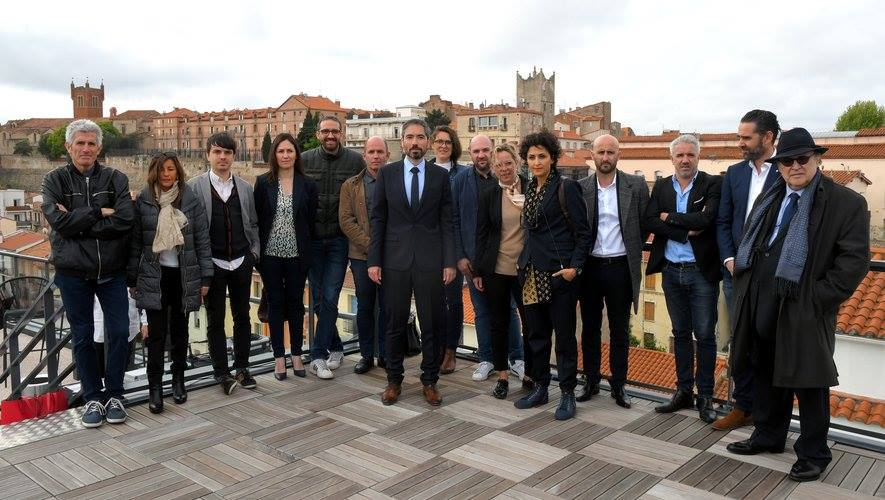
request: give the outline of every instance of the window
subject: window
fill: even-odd
[[[644,304],[644,319],[648,321],[655,321],[655,303],[646,301]]]
[[[80,95],[81,96],[77,96],[77,103],[78,107],[83,107],[84,105],[84,97]]]
[[[653,333],[649,332],[644,332],[643,337],[643,345],[646,346],[652,346],[656,345],[656,340]]]
[[[649,290],[654,290],[656,287],[656,280],[657,274],[653,274],[651,275],[647,275],[645,278],[645,288]]]
[[[394,138],[399,138],[399,131],[398,127],[394,127],[394,133],[393,131]]]
[[[99,102],[98,97],[94,96],[93,95],[92,101],[92,105],[93,107],[97,107],[99,106]]]

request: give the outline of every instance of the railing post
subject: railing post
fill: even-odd
[[[44,294],[43,298],[44,304],[44,340],[46,348],[46,352],[51,352],[56,345],[58,341],[56,333],[56,324],[52,319],[55,312],[55,305],[54,294],[50,288],[48,292]],[[48,380],[53,380],[57,377],[58,371],[58,355],[48,359],[47,370]]]

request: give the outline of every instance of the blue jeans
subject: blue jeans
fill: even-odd
[[[380,287],[369,278],[367,271],[367,260],[350,259],[352,276],[354,280],[357,303],[356,322],[361,356],[365,358],[383,358],[385,343],[385,332],[382,325],[386,325],[383,294]],[[375,315],[375,306],[377,302],[379,310],[378,318]],[[378,348],[376,357],[375,342],[376,335],[378,340]]]
[[[338,309],[338,302],[346,272],[348,257],[348,239],[342,236],[332,238],[312,240],[312,260],[309,272],[310,290],[317,319],[314,339],[311,348],[311,354],[312,360],[326,359],[330,351],[343,351],[343,345],[337,329]]]
[[[675,356],[678,388],[691,393],[696,382],[698,394],[704,396],[712,396],[713,392],[716,355],[715,327],[718,319],[717,307],[719,291],[718,283],[712,283],[705,278],[697,267],[680,268],[669,264],[664,266],[662,285],[671,322],[675,348]],[[695,349],[697,353],[697,367],[695,371]],[[695,342],[691,341],[694,334]]]
[[[75,364],[79,373],[84,401],[102,401],[108,398],[122,398],[124,373],[129,360],[128,343],[129,326],[128,301],[125,273],[121,273],[109,278],[103,278],[100,282],[94,279],[88,279],[56,273],[54,282],[60,291],[66,314],[71,326]],[[105,341],[107,345],[107,352],[105,374],[106,394],[103,387],[101,374],[94,342],[94,329],[93,306],[97,296],[104,314]]]
[[[477,290],[473,284],[472,280],[467,280],[475,317],[474,322],[478,345],[477,356],[481,362],[493,362],[491,330],[491,315],[488,300],[484,293]],[[521,329],[521,324],[517,312],[516,304],[511,300],[511,310],[509,332],[509,358],[511,362],[524,359]]]

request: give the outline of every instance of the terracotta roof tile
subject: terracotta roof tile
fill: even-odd
[[[111,119],[115,120],[142,119],[152,118],[160,115],[159,111],[151,110],[129,110],[118,114]]]
[[[20,252],[22,255],[26,255],[36,257],[48,259],[51,253],[51,244],[47,239],[25,250]]]
[[[881,127],[877,128],[868,128],[859,130],[856,136],[859,137],[882,136],[885,136],[885,127]]]
[[[869,271],[850,298],[843,302],[837,315],[836,326],[837,333],[874,339],[885,340],[885,328],[882,323],[885,318],[885,294],[882,293],[885,288],[885,272]],[[883,249],[874,247],[870,250],[874,259],[881,259]]]
[[[0,249],[8,251],[17,251],[29,248],[45,240],[46,238],[43,234],[35,232],[25,231],[17,232],[5,237],[2,243],[0,243]]]
[[[833,179],[837,183],[844,186],[846,185],[856,178],[858,178],[867,185],[871,185],[872,183],[860,170],[829,170],[823,169],[822,173]]]
[[[864,424],[885,427],[885,401],[861,396],[847,394],[834,391],[830,391],[830,412],[833,417],[839,417]]]

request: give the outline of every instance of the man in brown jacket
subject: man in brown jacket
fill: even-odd
[[[361,358],[354,367],[355,374],[367,373],[374,365],[375,337],[378,331],[378,366],[384,368],[384,334],[378,325],[383,323],[384,308],[380,286],[369,279],[367,268],[367,253],[371,233],[369,225],[371,202],[379,169],[388,162],[390,154],[385,141],[381,137],[373,136],[366,141],[363,155],[367,166],[362,172],[348,179],[342,184],[340,192],[339,221],[342,230],[349,240],[349,257],[356,290],[357,304],[356,322],[359,339]],[[379,318],[375,317],[376,300],[379,306]]]

